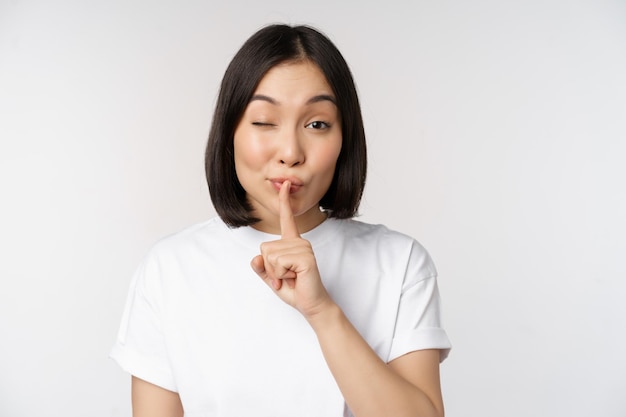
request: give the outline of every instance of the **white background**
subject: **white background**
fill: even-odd
[[[361,210],[363,221],[381,222],[415,236],[429,249],[439,268],[446,327],[455,347],[441,369],[448,416],[626,416],[626,265],[626,4],[622,1],[584,0],[360,2],[268,0],[262,1],[0,1],[0,416],[130,416],[129,379],[107,356],[114,341],[131,274],[151,244],[163,236],[214,215],[204,181],[203,151],[219,83],[229,60],[246,38],[261,26],[271,22],[308,23],[320,28],[334,40],[351,66],[360,92],[369,143],[370,159],[369,180]]]

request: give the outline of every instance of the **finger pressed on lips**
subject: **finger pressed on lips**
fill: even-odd
[[[292,210],[290,200],[290,194],[291,182],[287,180],[283,182],[279,194],[279,209],[281,233],[281,238],[295,238],[300,237]]]
[[[292,186],[290,180],[285,180],[281,185],[278,196],[279,202],[279,220],[281,232],[281,239],[291,239],[300,237],[294,215],[291,207],[290,196]],[[260,255],[252,259],[251,265],[253,270],[262,278],[267,281],[275,291],[281,290],[284,280],[290,289],[295,287],[295,272],[291,271],[285,271],[282,278],[277,278],[271,277],[273,268],[270,268],[269,276],[265,263],[267,260],[264,255]]]

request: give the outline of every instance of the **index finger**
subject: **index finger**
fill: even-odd
[[[279,192],[279,210],[280,216],[281,238],[296,238],[300,237],[290,203],[290,191],[291,185],[290,181],[284,181]]]

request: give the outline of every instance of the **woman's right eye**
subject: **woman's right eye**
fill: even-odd
[[[265,127],[270,126],[274,126],[274,124],[265,122],[252,122],[252,125],[256,126]]]

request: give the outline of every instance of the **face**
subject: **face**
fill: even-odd
[[[253,215],[262,220],[253,226],[269,233],[280,234],[278,192],[285,179],[291,181],[290,198],[291,205],[300,233],[308,231],[322,222],[326,216],[319,210],[319,202],[331,184],[342,143],[341,124],[335,97],[322,72],[316,65],[309,62],[279,64],[268,71],[259,84],[235,131],[234,138],[234,154],[236,173],[253,209]]]

